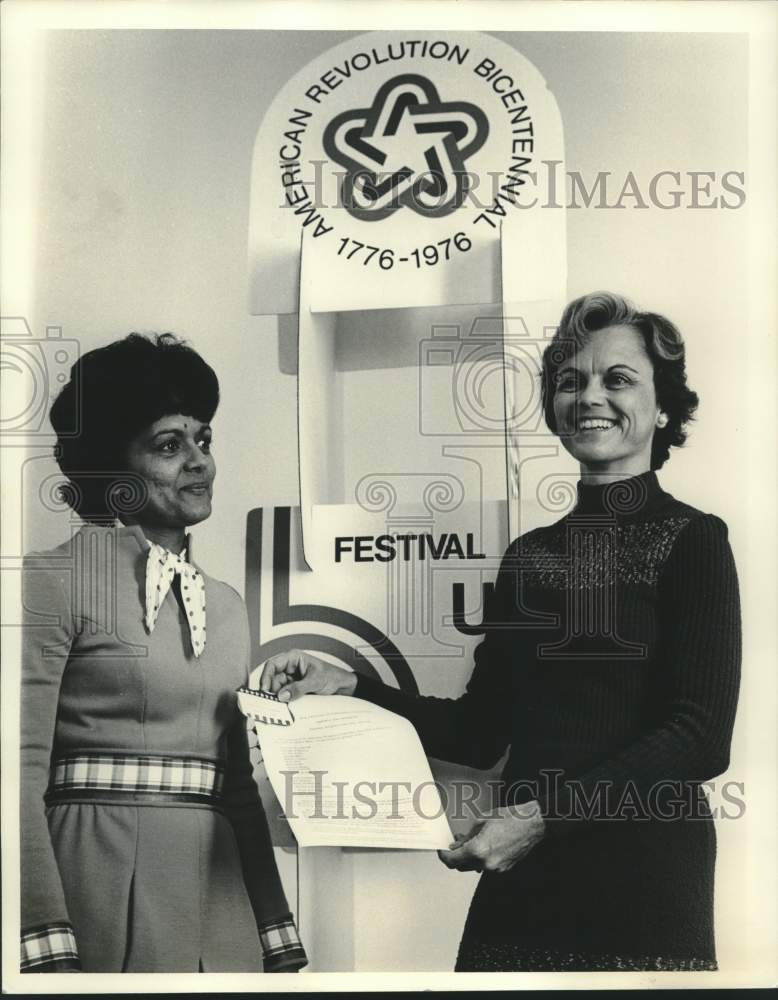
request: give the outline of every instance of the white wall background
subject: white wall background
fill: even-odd
[[[36,334],[55,324],[87,350],[135,330],[171,330],[188,338],[219,373],[224,398],[214,425],[218,471],[213,518],[196,531],[198,557],[211,573],[242,589],[244,513],[252,507],[297,503],[295,377],[289,373],[289,339],[278,335],[276,319],[249,317],[246,307],[246,244],[251,150],[262,115],[278,88],[313,56],[350,36],[346,33],[219,31],[93,31],[47,33],[41,67],[40,162],[34,226],[35,284],[31,325]],[[703,400],[690,444],[660,474],[665,489],[727,520],[743,583],[746,627],[756,554],[746,549],[746,439],[756,428],[745,376],[747,344],[747,209],[574,209],[568,213],[569,296],[604,287],[627,294],[643,306],[670,315],[687,338],[690,381]],[[746,171],[747,43],[743,35],[547,33],[501,34],[539,67],[558,100],[565,126],[567,166],[592,182],[598,170],[611,171],[617,190],[630,169],[643,185],[659,170]],[[353,905],[354,936],[339,959],[365,971],[451,968],[466,901],[466,883],[411,856],[356,854],[345,884]],[[425,469],[438,458],[434,440],[417,441],[418,338],[429,335],[429,315],[421,315],[400,334],[387,316],[364,338],[356,320],[341,337],[337,386],[345,429],[343,493],[374,466],[377,440],[384,470]],[[747,818],[719,825],[718,938],[721,967],[744,968],[748,955]],[[52,515],[33,498],[33,483],[55,468],[43,450],[28,471],[25,548],[59,543],[68,530],[66,515]],[[755,679],[747,671],[730,776],[742,781]],[[408,948],[410,932],[425,926],[425,939]]]

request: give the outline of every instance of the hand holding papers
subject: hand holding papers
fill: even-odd
[[[415,729],[406,719],[363,700],[344,696],[306,695],[287,705],[268,693],[243,689],[238,693],[240,709],[253,720],[271,784],[300,846],[349,846],[438,850],[448,848],[454,839],[425,755]]]

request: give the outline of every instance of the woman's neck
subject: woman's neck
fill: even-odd
[[[650,471],[650,465],[626,463],[622,468],[611,467],[607,468],[579,465],[581,482],[585,485],[603,485],[645,474]]]
[[[177,554],[183,550],[186,544],[186,531],[184,527],[172,527],[144,524],[140,522],[124,521],[125,524],[134,523],[138,524],[147,540],[157,544]]]

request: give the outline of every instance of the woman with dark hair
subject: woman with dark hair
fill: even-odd
[[[738,693],[741,643],[737,577],[724,523],[662,491],[655,472],[683,440],[698,399],[687,386],[683,342],[673,323],[653,313],[641,312],[616,295],[597,292],[569,304],[543,358],[542,395],[547,424],[581,466],[576,506],[557,523],[524,534],[511,544],[502,562],[466,693],[458,699],[412,696],[299,652],[267,661],[261,684],[285,700],[303,693],[356,694],[413,721],[429,756],[481,768],[492,767],[508,749],[497,809],[440,857],[449,868],[483,871],[470,908],[456,965],[458,971],[716,970],[713,922],[715,831],[703,783],[726,771]]]
[[[176,972],[219,971],[293,971],[307,964],[278,875],[265,816],[254,780],[244,720],[237,707],[236,689],[247,681],[250,666],[248,623],[243,601],[231,587],[205,574],[192,560],[186,528],[209,518],[215,469],[210,424],[220,399],[217,376],[200,356],[169,333],[151,339],[135,334],[82,356],[50,411],[67,501],[85,523],[68,542],[51,551],[25,557],[21,773],[22,971]]]

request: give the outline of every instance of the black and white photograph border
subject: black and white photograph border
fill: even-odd
[[[2,658],[2,986],[9,994],[407,990],[769,987],[778,984],[777,770],[776,396],[778,28],[778,2],[480,2],[337,2],[90,2],[6,0],[2,5],[2,402],[0,411]],[[676,324],[684,339],[690,386],[700,397],[686,442],[659,473],[661,489],[726,523],[740,590],[744,654],[729,766],[709,784],[716,819],[716,971],[453,972],[476,873],[447,871],[432,852],[297,847],[252,746],[255,773],[292,919],[269,922],[267,934],[285,942],[297,923],[310,965],[295,976],[257,972],[20,974],[20,736],[23,556],[62,544],[76,528],[52,449],[73,437],[74,428],[49,421],[49,409],[78,358],[131,332],[176,334],[218,372],[222,402],[214,419],[215,503],[211,522],[187,536],[180,577],[216,596],[214,630],[232,614],[234,591],[247,603],[253,667],[290,646],[266,616],[269,605],[310,603],[305,581],[334,531],[338,565],[328,601],[350,613],[321,623],[311,650],[342,663],[346,620],[372,614],[368,598],[342,582],[366,553],[390,552],[384,629],[409,656],[410,680],[390,657],[366,669],[399,690],[456,698],[474,669],[470,638],[447,667],[434,659],[420,616],[391,633],[387,620],[403,613],[394,587],[424,500],[438,496],[434,532],[462,530],[462,546],[493,581],[509,539],[498,512],[511,509],[510,538],[558,521],[575,497],[578,464],[572,446],[546,432],[540,396],[523,379],[528,357],[537,369],[563,314],[553,293],[542,303],[513,304],[503,271],[491,299],[434,298],[429,308],[395,309],[389,292],[371,314],[363,299],[395,250],[342,244],[360,305],[346,307],[336,332],[258,304],[251,231],[256,225],[252,163],[262,119],[283,87],[315,61],[366,32],[479,33],[537,67],[559,106],[564,130],[564,166],[548,158],[537,167],[542,196],[566,218],[566,303],[592,292],[611,291]],[[422,247],[429,218],[404,206],[419,265],[440,274],[449,256],[470,254],[470,231]],[[308,228],[297,223],[304,243],[299,302],[334,301]],[[511,195],[492,181],[475,234],[513,212]],[[495,346],[516,369],[515,380],[470,382],[474,356],[492,373]],[[285,530],[284,592],[260,603],[260,589],[278,584],[279,525]],[[290,164],[272,151],[273,174],[297,200]],[[384,529],[342,529],[345,507]],[[430,579],[450,581],[451,566],[428,559]],[[355,660],[366,664],[364,632],[351,628]],[[482,140],[479,113],[458,129]],[[310,373],[317,364],[327,373],[330,399]],[[472,77],[489,84],[498,67],[482,66]],[[123,484],[123,503],[136,503],[132,482]],[[122,539],[143,538],[137,523]],[[432,767],[444,787],[452,775]],[[378,509],[388,494],[396,509]]]

